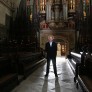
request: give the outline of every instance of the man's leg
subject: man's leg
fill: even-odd
[[[57,70],[56,63],[56,59],[52,59],[53,67],[55,76],[58,77],[57,74]]]
[[[46,71],[46,75],[44,76],[48,76],[49,72],[50,63],[50,59],[47,59],[47,64]]]

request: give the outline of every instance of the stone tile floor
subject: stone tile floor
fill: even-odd
[[[55,76],[53,70],[52,61],[50,67],[50,72],[48,78],[45,78],[44,76],[46,72],[46,64],[40,67],[35,71],[26,79],[20,83],[17,87],[12,90],[11,92],[82,92],[80,88],[78,89],[77,89],[75,84],[73,80],[74,76],[74,75],[69,65],[68,64],[67,59],[64,58],[66,57],[57,57],[57,62],[56,60],[57,64],[57,68],[58,78],[55,78]]]

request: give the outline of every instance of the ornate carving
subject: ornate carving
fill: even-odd
[[[52,29],[59,29],[64,27],[65,26],[62,18],[62,12],[63,14],[62,9],[62,0],[53,0],[52,4],[51,5],[51,21],[48,22],[47,20],[48,24],[49,22],[49,27]],[[47,10],[47,12],[48,12],[48,11]]]

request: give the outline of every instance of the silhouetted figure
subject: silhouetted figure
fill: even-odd
[[[47,64],[46,73],[45,77],[47,77],[49,73],[50,61],[52,60],[54,71],[55,76],[58,77],[57,74],[56,62],[57,48],[57,44],[53,41],[54,37],[51,35],[49,36],[48,37],[48,41],[45,45],[45,50],[47,54]]]
[[[85,66],[86,74],[88,75],[92,75],[92,58],[91,51],[89,49],[85,59]]]

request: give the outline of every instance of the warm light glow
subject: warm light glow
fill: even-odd
[[[40,12],[41,12],[45,11],[46,1],[47,0],[40,0]]]
[[[69,0],[69,10],[72,11],[70,10],[75,11],[75,0]]]
[[[72,4],[72,0],[70,1]]]
[[[86,17],[86,12],[84,10],[83,13],[84,17]]]
[[[32,12],[30,15],[30,19],[32,22]]]
[[[89,0],[86,0],[87,5],[89,5]]]

